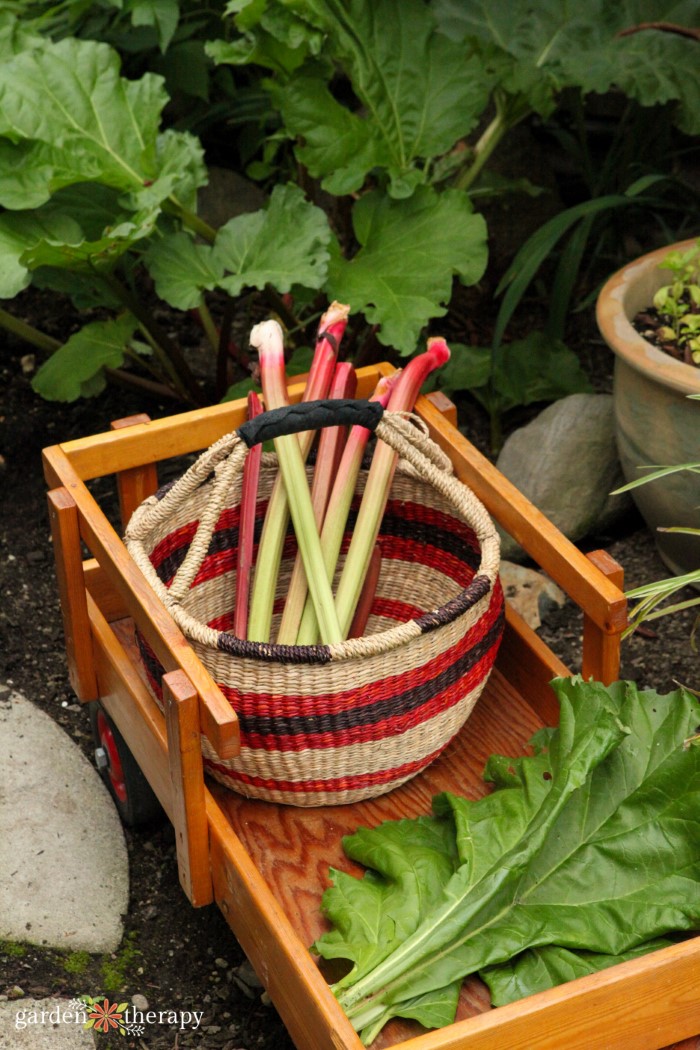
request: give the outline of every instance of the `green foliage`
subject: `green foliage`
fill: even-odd
[[[447,395],[467,390],[483,405],[490,417],[492,452],[498,452],[501,444],[500,422],[503,414],[514,408],[542,401],[553,401],[574,393],[590,392],[592,388],[577,356],[560,340],[553,339],[543,332],[535,331],[523,339],[501,344],[496,349],[452,344],[452,357],[441,370],[440,387]]]
[[[362,310],[369,323],[380,325],[378,339],[408,355],[414,350],[421,329],[430,319],[446,314],[445,305],[450,298],[453,273],[466,284],[476,283],[486,266],[486,228],[482,217],[473,213],[467,196],[455,190],[438,193],[428,187],[419,187],[409,199],[396,200],[378,191],[366,193],[353,207],[353,225],[360,248],[349,261],[337,256],[331,262],[328,285],[332,296]]]
[[[154,351],[140,368],[194,404],[208,398],[177,348],[155,325],[140,297],[145,265],[160,296],[177,309],[200,311],[221,367],[224,353],[207,313],[207,296],[216,290],[235,298],[253,288],[279,305],[279,293],[292,292],[297,313],[289,326],[303,344],[319,307],[313,295],[347,300],[355,311],[348,342],[368,347],[367,327],[402,356],[412,355],[429,323],[446,314],[455,278],[467,285],[479,280],[486,266],[486,230],[472,203],[492,192],[538,192],[525,178],[506,182],[484,169],[490,156],[514,125],[533,113],[552,121],[567,98],[580,107],[586,93],[605,91],[613,82],[632,102],[633,113],[647,106],[687,132],[697,130],[696,42],[675,32],[635,30],[644,14],[632,0],[611,8],[601,0],[576,12],[552,0],[533,9],[523,0],[496,11],[486,0],[218,0],[204,7],[187,0],[16,1],[0,0],[0,221],[0,296],[9,300],[30,284],[69,293],[78,308],[95,307],[132,315]],[[495,418],[511,406],[583,388],[561,341],[580,272],[590,265],[591,244],[603,248],[606,223],[620,212],[669,209],[678,185],[656,173],[639,179],[629,164],[628,123],[622,119],[616,144],[597,175],[584,135],[559,129],[590,184],[591,197],[553,219],[526,244],[501,282],[502,301],[488,373],[482,356],[470,385]],[[241,133],[231,146],[269,186],[269,205],[213,230],[196,216],[196,191],[208,181],[201,142],[186,127],[208,133],[223,121]],[[553,279],[547,344],[538,336],[499,357],[499,346],[515,310],[545,262],[561,253]],[[60,397],[98,389],[119,355],[109,334],[110,352],[81,350],[78,374],[61,378],[60,361],[73,361],[74,347],[40,378],[41,389]],[[659,0],[655,17],[681,26],[694,24],[698,0],[682,5]],[[538,369],[557,368],[557,382],[542,382]],[[120,352],[133,363],[138,347],[127,341]]]
[[[654,295],[653,304],[658,312],[670,320],[671,326],[664,330],[664,336],[667,341],[677,342],[681,349],[688,347],[696,364],[700,364],[700,242],[684,251],[680,250],[669,252],[663,261],[662,268],[671,271],[673,279],[671,284],[662,286]]]
[[[324,897],[323,907],[334,928],[314,945],[321,954],[349,959],[353,967],[334,987],[335,994],[367,1044],[392,1016],[415,1016],[430,1025],[437,1011],[450,1019],[459,982],[468,974],[485,971],[504,999],[534,992],[591,967],[599,968],[631,953],[653,949],[669,932],[696,929],[700,913],[700,862],[697,801],[700,790],[700,748],[684,746],[699,722],[700,702],[682,688],[664,697],[622,681],[608,686],[576,678],[553,681],[561,711],[559,727],[536,734],[529,758],[490,757],[483,776],[495,789],[477,802],[447,794],[434,799],[434,818],[422,817],[417,831],[412,821],[390,822],[344,839],[346,854],[371,869],[362,879],[334,876],[334,885]],[[403,872],[413,870],[414,907],[407,909],[399,887]],[[531,967],[522,952],[537,952],[540,964]]]
[[[87,324],[79,331],[70,337],[39,369],[32,382],[33,389],[47,400],[72,401],[82,396],[90,396],[102,391],[106,383],[104,368],[118,368],[122,363],[138,322],[132,315],[128,314],[120,318]]]

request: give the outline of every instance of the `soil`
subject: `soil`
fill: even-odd
[[[633,319],[632,323],[637,332],[659,349],[675,359],[695,367],[700,367],[700,356],[696,350],[697,361],[694,356],[690,344],[691,337],[689,333],[683,334],[678,338],[668,339],[666,333],[673,333],[673,318],[668,314],[660,313],[654,306],[640,312]],[[688,301],[687,316],[700,314],[700,305]]]
[[[144,995],[151,1009],[203,1011],[203,1019],[196,1031],[177,1031],[166,1026],[150,1026],[140,1037],[97,1036],[98,1047],[201,1048],[208,1050],[292,1050],[292,1045],[273,1007],[264,1004],[259,986],[251,988],[242,952],[216,907],[191,908],[178,884],[173,828],[167,824],[144,831],[125,831],[130,863],[131,895],[122,949],[111,957],[70,954],[35,947],[0,944],[0,992],[10,998],[107,994],[113,1003]],[[51,715],[91,758],[93,747],[86,713],[75,699],[67,679],[60,613],[55,586],[40,455],[43,446],[109,429],[110,421],[143,411],[156,418],[178,410],[171,402],[152,400],[142,392],[113,387],[94,399],[68,405],[43,403],[30,389],[32,366],[26,346],[9,341],[2,351],[2,459],[3,519],[0,540],[0,653],[0,681],[10,684]],[[697,656],[690,644],[692,612],[665,618],[624,643],[622,676],[664,693],[678,681],[697,686]],[[624,566],[628,586],[668,575],[641,520],[632,515],[615,534],[589,537],[582,549],[604,548]],[[551,615],[542,629],[543,636],[562,659],[575,670],[580,660],[581,615],[570,602],[561,611]],[[580,341],[582,356],[598,390],[610,389],[609,361],[589,332]],[[485,450],[489,425],[476,405],[463,405],[469,436]]]

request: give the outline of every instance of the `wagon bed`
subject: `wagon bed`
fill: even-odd
[[[432,795],[447,789],[474,798],[485,791],[481,774],[489,753],[521,753],[534,731],[557,720],[558,708],[548,683],[553,676],[571,673],[510,606],[495,670],[466,725],[440,758],[407,784],[379,798],[344,806],[303,809],[243,798],[204,778],[199,733],[205,732],[222,758],[237,753],[238,723],[234,712],[128,555],[118,535],[89,490],[89,481],[109,475],[116,476],[122,521],[158,486],[157,463],[200,451],[245,421],[245,400],[151,422],[140,416],[116,422],[110,432],[45,449],[44,463],[71,682],[82,702],[99,699],[125,740],[175,828],[180,882],[194,907],[216,902],[262,981],[299,1050],[359,1050],[360,1042],[307,947],[325,928],[319,905],[331,866],[360,871],[342,854],[341,838],[361,826],[429,812]],[[700,937],[494,1010],[479,980],[465,981],[455,1024],[426,1033],[416,1024],[392,1021],[372,1046],[411,1050],[657,1050],[700,1031]],[[621,569],[602,551],[585,556],[556,530],[456,429],[454,406],[438,394],[416,405],[434,438],[451,457],[457,476],[471,487],[493,516],[584,611],[581,673],[609,683],[618,676],[620,636],[627,620]],[[163,681],[164,715],[148,690],[134,640],[137,625],[166,671]],[[377,365],[358,370],[358,397],[366,397],[391,366]],[[302,398],[302,380],[289,387],[291,401]]]

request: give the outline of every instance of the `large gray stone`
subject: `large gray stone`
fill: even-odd
[[[128,862],[122,827],[114,805],[97,772],[73,741],[51,718],[19,694],[0,686],[0,905],[0,938],[75,950],[111,952],[117,949],[123,934],[122,917],[128,906]]]
[[[71,1000],[57,999],[22,999],[12,1001],[0,1002],[0,1050],[94,1050],[95,1040],[91,1030],[86,1030],[81,1022],[84,1015],[71,1005]]]
[[[623,482],[615,442],[612,395],[573,394],[546,407],[531,423],[509,435],[497,460],[498,469],[526,496],[572,541],[578,541],[593,531],[603,531],[632,507],[629,495],[611,497],[610,492]],[[522,555],[522,550],[510,537],[502,534],[502,556],[515,560]]]

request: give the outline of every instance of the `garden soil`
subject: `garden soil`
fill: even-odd
[[[97,1035],[98,1048],[148,1047],[157,1050],[198,1047],[208,1050],[291,1050],[292,1044],[273,1007],[265,1004],[260,988],[252,987],[242,952],[216,907],[192,909],[179,886],[173,830],[167,825],[140,832],[125,831],[130,861],[131,894],[122,948],[110,957],[0,944],[0,995],[41,998],[103,993],[116,1002],[143,995],[151,1010],[203,1011],[203,1020],[195,1032],[151,1026],[139,1038]],[[0,546],[0,676],[44,710],[92,757],[93,748],[87,715],[73,695],[67,677],[41,466],[41,447],[106,430],[112,420],[145,411],[155,418],[178,409],[171,403],[150,400],[137,391],[113,387],[95,399],[68,405],[43,403],[30,386],[34,363],[25,346],[11,341],[0,351],[1,431],[0,488],[2,495]],[[680,682],[698,688],[698,656],[691,646],[692,613],[665,618],[624,644],[622,675],[661,693]],[[629,587],[667,574],[641,521],[634,515],[613,534],[588,538],[582,549],[604,548],[623,565]],[[580,613],[569,603],[541,628],[546,640],[570,667],[578,667],[582,625]],[[477,405],[462,406],[467,434],[484,450],[488,426]],[[596,356],[596,388],[610,389],[609,366],[601,352]]]

